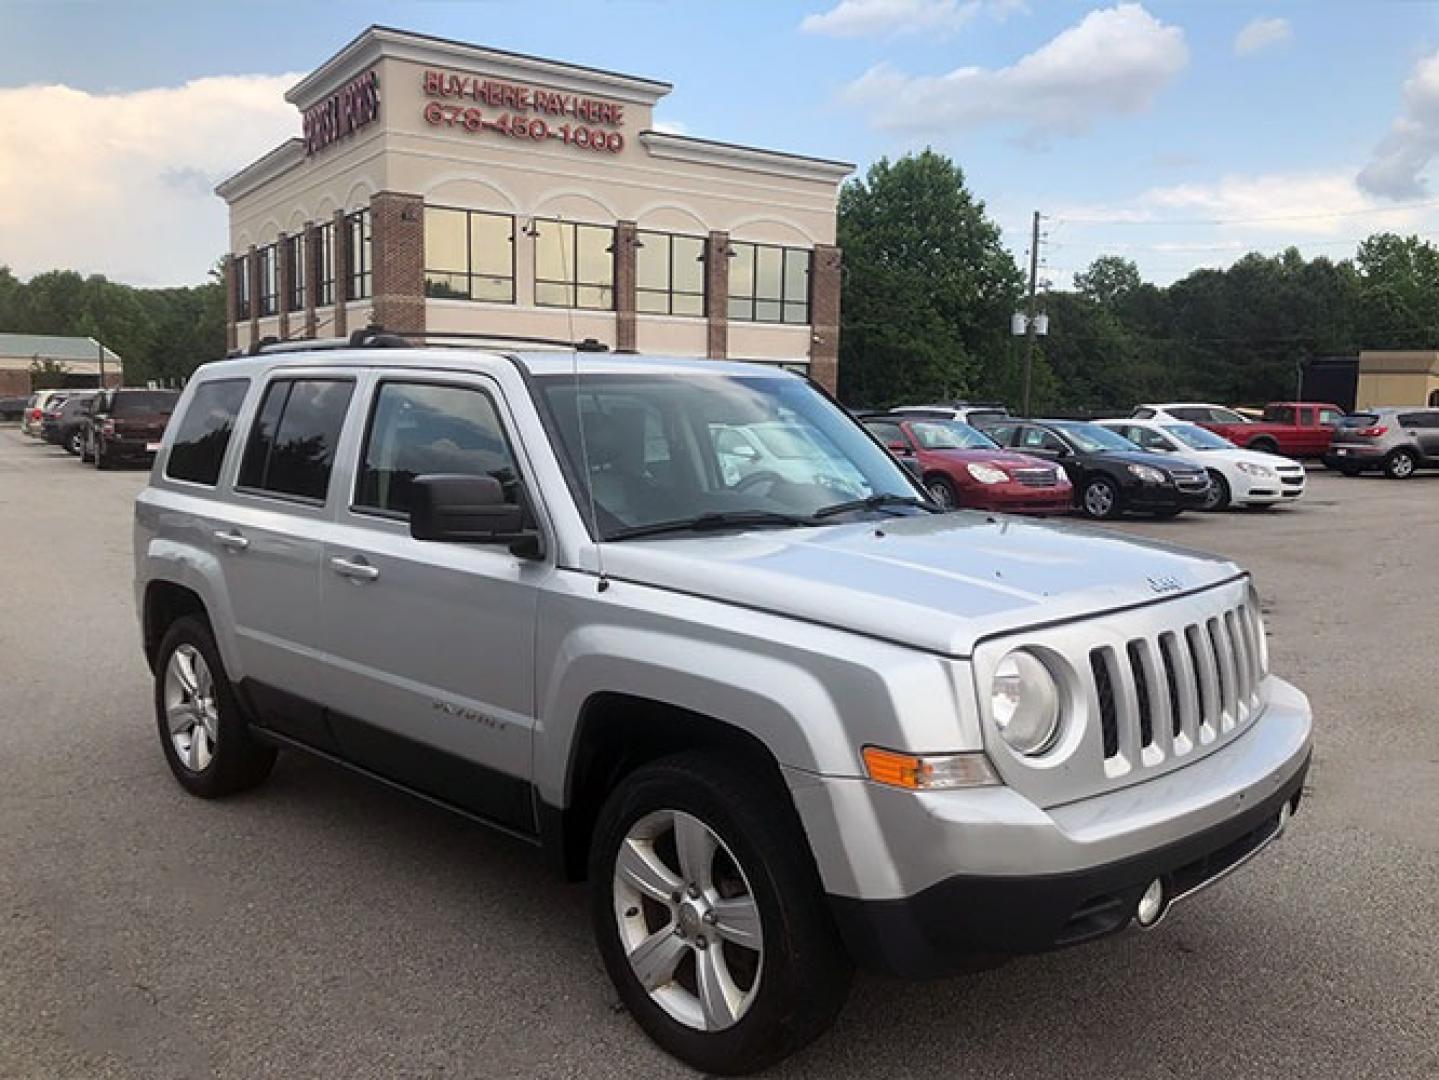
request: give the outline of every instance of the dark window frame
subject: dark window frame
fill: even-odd
[[[290,398],[295,384],[302,382],[320,382],[343,383],[350,385],[350,394],[332,452],[338,455],[338,450],[353,403],[357,379],[347,375],[292,373],[287,372],[276,375],[265,382],[250,418],[233,487],[235,493],[258,498],[273,499],[292,504],[320,509],[328,505],[336,463],[332,462],[326,482],[326,495],[319,498],[275,490],[262,485],[269,478],[270,458],[274,449],[274,435],[267,453],[261,479],[261,486],[242,483],[245,464],[271,392],[281,384],[286,384],[285,399],[279,410],[275,423],[275,436],[279,433],[290,404]]]
[[[729,321],[758,323],[769,325],[811,325],[813,288],[813,249],[744,241],[730,241],[731,256],[728,278],[731,283],[726,314]],[[760,250],[775,250],[780,252],[779,296],[762,296],[759,292],[758,266]],[[791,254],[803,256],[807,262],[805,274],[805,292],[802,300],[791,298],[787,291],[788,279],[787,266]],[[751,291],[747,294],[736,294],[732,284],[737,260],[743,258],[738,248],[749,248]],[[779,318],[760,318],[758,312],[760,303],[777,303],[779,307]],[[793,305],[803,305],[803,320],[793,320],[786,317],[787,309]],[[735,314],[735,304],[748,304],[748,314]]]
[[[209,489],[217,488],[224,474],[225,460],[233,443],[239,420],[247,400],[252,382],[249,376],[206,380],[197,386],[186,406],[185,413],[178,416],[178,420],[172,419],[176,425],[176,435],[168,453],[163,476],[169,481]],[[210,481],[198,480],[191,477],[177,476],[171,470],[174,463],[174,455],[198,395],[209,388],[238,385],[242,388],[241,395],[230,422],[230,431],[220,452],[214,480]]]
[[[251,315],[251,286],[248,255],[236,255],[232,260],[235,296],[235,308],[237,320],[248,320]]]
[[[259,283],[258,312],[261,318],[277,316],[279,309],[279,269],[278,260],[279,250],[277,242],[258,248],[256,253]]]
[[[337,273],[334,224],[332,219],[317,227],[315,240],[316,246],[317,286],[316,307],[328,307],[336,302],[336,271]]]
[[[345,216],[345,241],[349,258],[345,295],[347,301],[367,300],[373,296],[373,224],[369,207],[364,207]]]
[[[517,300],[517,245],[516,241],[517,219],[513,214],[426,203],[423,212],[433,210],[465,214],[466,258],[467,269],[464,273],[425,267],[423,288],[426,299],[451,299],[482,303],[515,304]],[[510,224],[509,245],[510,249],[509,292],[509,300],[496,300],[474,296],[474,278],[494,280],[499,276],[492,274],[475,272],[473,238],[470,219],[475,216],[509,219]],[[468,296],[439,295],[430,292],[431,283],[428,277],[432,274],[467,278]]]
[[[642,257],[637,251],[636,262],[636,315],[664,315],[687,318],[705,318],[709,312],[707,289],[707,275],[701,272],[699,291],[675,289],[675,240],[698,242],[700,246],[699,262],[703,263],[707,248],[707,238],[690,234],[672,233],[653,230],[637,230],[636,235],[641,252],[647,248],[651,238],[657,241],[663,238],[667,252],[667,287],[663,290],[653,289],[639,285],[638,261]],[[674,311],[675,296],[696,297],[700,300],[700,309],[698,313]],[[664,296],[666,302],[664,311],[653,311],[640,306],[638,298],[642,296]]]
[[[536,251],[535,281],[535,306],[579,310],[615,311],[617,306],[616,289],[617,265],[616,254],[617,227],[612,224],[606,225],[583,222],[573,222],[550,218],[533,219],[532,225]],[[565,271],[571,276],[568,281],[540,277],[538,267],[539,228],[545,224],[571,230],[568,256],[565,261]],[[581,280],[579,276],[578,254],[581,229],[601,230],[609,233],[610,274],[608,282]],[[567,289],[571,303],[561,304],[540,300],[539,293],[541,284]],[[580,290],[584,288],[608,290],[610,299],[607,305],[579,304]]]
[[[304,233],[297,233],[285,239],[285,257],[290,265],[290,287],[287,294],[284,298],[285,310],[292,313],[305,310],[306,285],[305,274],[305,254]]]

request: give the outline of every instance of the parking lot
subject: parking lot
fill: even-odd
[[[131,594],[130,505],[144,472],[99,473],[7,426],[0,429],[0,559],[5,575],[0,664],[0,1077],[683,1076],[622,1014],[593,947],[583,889],[559,884],[529,847],[310,759],[285,755],[267,787],[224,803],[191,799],[172,781],[158,748]],[[1118,529],[1232,556],[1255,572],[1269,618],[1273,667],[1312,696],[1318,748],[1307,799],[1289,834],[1253,865],[1172,914],[1154,934],[1129,934],[964,978],[920,985],[862,976],[836,1029],[774,1075],[818,1077],[931,1076],[990,1078],[1439,1077],[1439,576],[1439,474],[1397,482],[1316,472],[1304,503],[1268,511],[1121,523]]]

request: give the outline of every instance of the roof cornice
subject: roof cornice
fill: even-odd
[[[653,157],[690,163],[741,169],[777,176],[837,184],[854,171],[855,166],[851,163],[720,142],[652,130],[640,132],[639,139]]]
[[[482,66],[495,77],[520,82],[540,81],[572,92],[650,106],[671,91],[671,85],[664,82],[510,52],[382,26],[371,26],[286,93],[285,99],[303,111],[386,57],[431,64],[471,67]]]
[[[247,194],[256,188],[277,178],[305,161],[304,143],[302,139],[293,137],[272,150],[256,161],[218,184],[213,191],[229,203]]]

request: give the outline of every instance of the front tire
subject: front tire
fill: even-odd
[[[93,447],[93,459],[96,469],[100,471],[105,471],[111,468],[111,463],[105,455],[104,444],[103,440],[97,440]]]
[[[1279,454],[1279,449],[1278,444],[1273,439],[1266,437],[1261,437],[1254,440],[1248,444],[1247,449],[1255,452],[1271,454]]]
[[[627,1010],[660,1048],[702,1072],[730,1075],[754,1072],[795,1053],[829,1028],[847,996],[852,970],[828,911],[802,829],[780,784],[737,757],[690,751],[636,769],[612,793],[599,814],[590,853],[591,914],[602,960]]]
[[[932,500],[946,510],[956,509],[959,505],[959,497],[952,482],[944,476],[935,475],[926,479],[924,485]]]
[[[1224,476],[1216,470],[1210,470],[1210,489],[1203,506],[1204,511],[1216,512],[1224,510],[1231,504],[1231,490]]]
[[[1392,452],[1384,461],[1384,467],[1385,475],[1391,479],[1407,479],[1413,476],[1417,466],[1417,459],[1409,450],[1400,449]]]
[[[1097,520],[1109,520],[1118,517],[1122,509],[1119,491],[1114,482],[1107,477],[1101,475],[1092,477],[1085,482],[1081,490],[1080,508],[1087,517]]]
[[[174,621],[162,640],[155,664],[154,698],[158,729],[167,763],[178,782],[190,793],[205,798],[213,798],[252,788],[267,779],[276,758],[275,748],[257,743],[252,737],[223,665],[207,621],[188,615]]]
[[[65,442],[65,449],[71,454],[77,456],[81,455],[83,448],[83,440],[79,431],[76,431],[71,433]]]

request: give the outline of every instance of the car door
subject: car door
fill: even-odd
[[[1062,466],[1077,491],[1083,482],[1085,471],[1081,462],[1067,443],[1055,434],[1044,428],[1029,424],[1021,425],[1012,447],[1023,453],[1044,458]]]
[[[216,508],[208,540],[222,568],[246,690],[264,725],[324,749],[335,749],[322,710],[328,672],[321,655],[320,580],[323,552],[322,534],[329,514],[335,458],[355,393],[355,377],[345,371],[273,372],[241,423],[248,423],[246,441],[227,496]]]
[[[540,587],[552,571],[549,561],[518,557],[502,544],[439,543],[412,539],[408,519],[413,479],[428,474],[494,475],[512,496],[534,511],[524,465],[515,451],[502,393],[488,377],[458,374],[432,377],[397,371],[377,375],[367,393],[364,428],[347,457],[347,493],[324,551],[321,591],[324,648],[331,671],[326,698],[332,728],[347,760],[491,820],[530,832],[535,826],[529,783],[532,736],[535,723],[534,642]]]
[[[1428,463],[1439,463],[1439,412],[1429,411],[1402,414],[1396,417],[1402,427],[1407,438],[1413,441]]]

